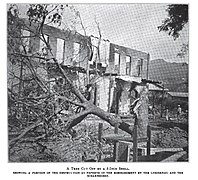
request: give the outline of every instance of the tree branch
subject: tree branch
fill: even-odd
[[[52,58],[48,58],[40,56],[37,56],[33,54],[28,55],[30,54],[16,53],[12,53],[7,55],[20,56],[21,57],[32,58],[41,59],[45,61],[49,61],[54,59]]]
[[[59,96],[56,98],[64,100],[68,102],[77,106],[84,107],[85,108],[86,107],[83,103],[79,103],[72,100],[64,96]]]
[[[132,126],[121,120],[122,119],[118,116],[115,116],[111,114],[108,112],[107,112],[96,106],[95,105],[95,109],[94,107],[92,113],[93,114],[99,117],[109,123],[110,125],[115,127],[118,123],[119,126],[118,127],[122,130],[130,134],[131,136],[133,133],[133,126]]]
[[[68,130],[80,123],[88,114],[92,114],[91,113],[90,109],[86,110],[85,110],[77,114],[71,115],[73,116],[68,117],[65,127],[66,130]]]
[[[13,147],[14,143],[15,144],[24,136],[32,129],[33,129],[41,124],[41,122],[43,121],[39,120],[37,121],[33,124],[24,129],[22,133],[17,137],[11,140],[10,139],[9,146],[12,147]]]
[[[69,118],[66,124],[66,128],[67,130],[75,126],[79,123],[89,114],[93,114],[99,117],[109,123],[110,125],[115,127],[118,123],[120,129],[130,134],[131,136],[133,133],[133,126],[130,125],[121,120],[122,119],[118,116],[115,116],[109,113],[94,105],[90,102],[89,102],[85,104],[87,110],[83,111],[80,113],[74,115],[70,117]]]
[[[54,57],[53,59],[54,61],[60,70],[63,76],[69,84],[71,86],[71,90],[79,99],[82,103],[87,102],[87,100],[82,94],[79,89],[75,87],[71,80],[67,77],[67,75],[61,66]]]

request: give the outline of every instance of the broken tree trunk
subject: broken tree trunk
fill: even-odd
[[[67,130],[73,127],[78,124],[89,114],[93,114],[99,117],[110,124],[110,125],[115,127],[118,123],[119,124],[119,128],[124,131],[130,134],[132,134],[132,130],[133,130],[132,126],[131,126],[123,121],[122,121],[120,117],[107,112],[96,106],[92,103],[90,102],[86,102],[84,106],[85,106],[85,110],[78,114],[76,114],[68,118],[65,128]]]
[[[93,114],[99,117],[110,124],[110,125],[115,127],[118,123],[118,127],[122,130],[130,134],[131,136],[133,133],[133,125],[131,125],[125,122],[121,119],[119,115],[115,115],[105,111],[102,109],[93,104],[93,103],[89,101],[82,104],[85,108],[85,110],[78,114],[76,114],[70,117],[69,118],[66,125],[66,129],[69,129],[81,122],[88,114]],[[143,85],[137,86],[137,90],[139,94],[139,101],[135,108],[135,112],[137,115],[137,120],[138,132],[137,134],[138,138],[141,137],[145,137],[147,136],[148,116],[148,89],[145,84]]]

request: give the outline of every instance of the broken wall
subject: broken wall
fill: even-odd
[[[147,79],[147,74],[149,58],[149,54],[141,51],[136,50],[122,46],[117,45],[112,43],[110,43],[109,61],[109,65],[107,69],[107,72],[116,73],[119,75],[126,75],[126,56],[129,56],[131,60],[131,64],[130,68],[131,70],[130,74],[127,75],[131,76],[140,77],[144,79]],[[119,70],[115,68],[115,58],[114,54],[117,53],[120,55],[120,66]],[[138,65],[139,61],[143,61],[143,62],[139,75]]]
[[[114,87],[114,79],[113,77],[109,78],[111,77],[100,77],[97,83],[97,105],[102,109],[106,111],[109,111],[109,108],[112,103],[113,99]]]
[[[148,95],[148,86],[145,84],[141,84],[143,85],[136,86],[136,88],[135,88],[137,91],[139,95],[138,95],[140,99],[139,102],[140,105],[138,109],[137,110],[137,116],[138,132],[138,137],[147,137],[147,133],[148,119],[148,106],[149,102]]]
[[[146,137],[148,122],[148,102],[149,104],[148,95],[148,88],[146,84],[144,83],[130,82],[124,81],[120,79],[116,81],[116,87],[114,90],[114,101],[113,99],[111,110],[115,110],[117,108],[116,101],[118,101],[118,114],[122,115],[127,115],[131,114],[130,109],[130,107],[137,98],[139,98],[139,100],[134,109],[135,114],[136,112],[137,118],[136,122],[138,126],[138,137]],[[135,120],[131,121],[134,122],[134,121]]]

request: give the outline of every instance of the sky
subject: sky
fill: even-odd
[[[95,18],[99,23],[102,35],[105,39],[109,39],[111,42],[145,52],[150,53],[151,60],[156,59],[163,59],[170,62],[188,62],[188,55],[184,58],[180,58],[175,55],[180,51],[182,43],[188,43],[188,25],[182,30],[181,35],[177,40],[174,40],[173,37],[164,32],[159,32],[157,28],[167,16],[167,12],[164,10],[167,8],[167,4],[102,4],[83,4],[74,4],[75,8],[80,12],[83,23],[87,27],[87,31],[94,32],[97,28],[96,29]]]
[[[83,24],[86,29],[87,35],[93,35],[98,36],[97,26],[95,21],[97,21],[101,30],[102,38],[110,40],[110,42],[127,47],[145,52],[150,54],[150,60],[159,59],[163,59],[169,62],[188,62],[188,54],[186,57],[182,58],[177,57],[177,54],[180,50],[183,43],[188,43],[188,23],[185,27],[181,32],[179,39],[174,40],[173,37],[164,32],[159,32],[157,27],[161,25],[163,20],[167,17],[167,11],[166,13],[167,4],[144,4],[135,4],[72,4],[74,8],[79,11]],[[68,24],[74,17],[70,10],[66,9],[63,18],[63,23]],[[27,9],[27,4],[20,4],[20,9],[23,15],[25,9]],[[79,32],[84,33],[80,27]]]

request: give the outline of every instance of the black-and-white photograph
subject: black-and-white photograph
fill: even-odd
[[[8,106],[7,120],[8,142],[8,163],[23,162],[130,162],[189,162],[188,110],[188,79],[189,51],[189,29],[188,4],[145,4],[141,3],[135,4],[30,4],[21,3],[17,4],[7,4],[7,84]]]

